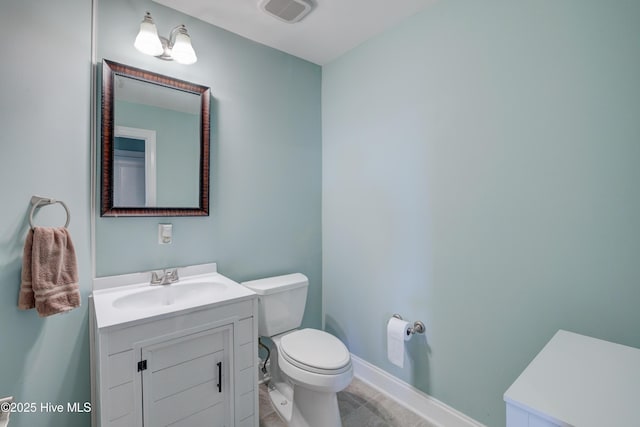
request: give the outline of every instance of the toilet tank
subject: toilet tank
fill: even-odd
[[[241,284],[258,294],[259,310],[258,332],[260,336],[271,337],[299,327],[302,321],[305,307],[308,284],[308,277],[299,273],[284,275],[245,282]]]

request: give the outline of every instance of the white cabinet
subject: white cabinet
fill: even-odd
[[[148,420],[147,424],[154,425],[190,426],[211,425],[217,427],[230,426],[230,393],[229,368],[231,360],[230,355],[232,346],[231,335],[233,331],[233,324],[197,333],[186,335],[145,345],[141,349],[141,359],[138,363],[138,370],[142,373],[143,420]]]
[[[237,302],[233,302],[145,319],[141,321],[99,328],[92,309],[92,345],[94,366],[94,424],[100,427],[154,427],[163,426],[186,427],[205,427],[258,426],[257,349],[257,300],[253,298]]]
[[[560,330],[554,336],[504,394],[507,427],[565,427],[569,426],[590,427],[615,426],[639,426],[640,411],[640,349],[630,347]]]
[[[512,404],[506,403],[506,427],[560,427],[561,424],[557,424],[534,413]],[[566,423],[561,425],[566,427]]]

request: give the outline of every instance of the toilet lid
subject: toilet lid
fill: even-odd
[[[350,362],[350,354],[345,346],[339,339],[332,335],[323,331],[312,329],[302,329],[283,336],[280,342],[280,349],[284,358],[293,364],[303,369],[319,373],[336,373],[344,370]]]

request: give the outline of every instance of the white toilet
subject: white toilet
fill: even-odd
[[[349,351],[339,339],[328,333],[314,329],[297,329],[301,323],[305,308],[308,283],[307,277],[298,273],[241,283],[259,295],[259,335],[270,338],[275,345],[271,348],[270,380],[268,385],[269,395],[274,408],[290,427],[341,427],[341,422],[336,393],[349,385],[353,377],[353,370]]]

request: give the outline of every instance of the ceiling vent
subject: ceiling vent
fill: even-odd
[[[312,7],[311,1],[307,0],[260,0],[258,4],[259,8],[268,14],[284,22],[290,23],[294,23],[299,21],[311,11]]]

